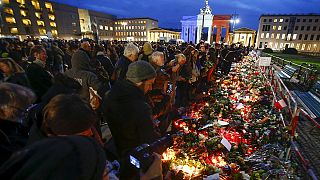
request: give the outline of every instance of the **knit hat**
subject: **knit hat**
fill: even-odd
[[[127,80],[132,81],[130,82],[137,83],[142,82],[156,77],[156,72],[152,65],[150,63],[143,61],[138,61],[131,63],[128,68],[126,75]]]
[[[152,45],[151,47],[151,43],[147,42],[145,42],[143,46],[143,51],[145,55],[149,55],[152,54],[153,50]]]

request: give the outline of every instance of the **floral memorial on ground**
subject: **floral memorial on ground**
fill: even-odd
[[[288,147],[289,135],[281,120],[279,111],[274,107],[272,90],[262,75],[260,69],[256,67],[252,57],[248,56],[240,63],[234,65],[229,75],[214,81],[209,91],[205,93],[203,98],[186,109],[185,113],[181,118],[174,121],[173,126],[177,134],[174,138],[174,145],[162,154],[164,165],[173,172],[176,179],[250,179],[285,178],[285,179],[294,177],[295,171],[295,164],[285,160],[285,148]]]

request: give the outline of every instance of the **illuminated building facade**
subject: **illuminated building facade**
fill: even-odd
[[[280,14],[275,14],[273,15],[261,15],[260,18],[259,27],[257,36],[256,47],[260,49],[269,48],[276,50],[282,50],[286,48],[296,48],[298,51],[311,53],[312,52],[320,52],[320,15],[318,14]]]
[[[173,31],[159,28],[154,28],[150,30],[149,37],[148,36],[149,41],[155,42],[162,41],[160,40],[167,42],[171,39],[180,39],[180,32]]]
[[[150,30],[156,28],[158,28],[158,20],[147,17],[145,17],[140,18],[125,18],[117,19],[115,22],[115,39],[121,41],[150,41]]]

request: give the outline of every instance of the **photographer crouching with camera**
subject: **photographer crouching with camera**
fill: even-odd
[[[109,93],[107,93],[103,100],[103,111],[104,117],[107,121],[115,143],[120,160],[120,179],[130,180],[131,179],[139,179],[139,170],[130,163],[130,158],[129,153],[135,148],[142,144],[155,142],[161,135],[156,130],[152,117],[152,110],[146,99],[145,94],[152,89],[152,84],[154,83],[156,75],[157,75],[155,70],[150,63],[143,61],[138,61],[130,64],[126,75],[126,79],[117,81],[111,89]],[[155,170],[159,173],[152,173],[156,175],[151,178],[152,179],[157,177],[162,178],[161,166]],[[159,156],[154,153],[154,163],[158,162]]]

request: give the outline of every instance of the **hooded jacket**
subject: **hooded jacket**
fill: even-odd
[[[122,80],[116,82],[108,94],[104,98],[102,108],[103,108],[104,118],[108,123],[112,134],[114,138],[118,153],[121,157],[125,156],[127,152],[140,145],[146,143],[150,143],[157,139],[159,135],[155,130],[154,125],[152,119],[152,111],[146,100],[145,96],[142,90],[138,88],[135,84],[127,80]]]
[[[145,61],[150,62],[151,56],[153,52],[153,49],[150,43],[149,42],[145,42],[147,43],[144,43],[143,48],[143,54],[140,55],[138,59],[140,60],[144,60]]]
[[[71,60],[72,65],[71,69],[65,72],[67,76],[72,78],[79,82],[81,84],[82,88],[80,92],[80,96],[84,98],[88,101],[90,100],[90,94],[89,90],[90,86],[100,97],[103,97],[106,91],[110,89],[110,87],[109,82],[103,82],[98,79],[97,75],[92,72],[91,72],[89,63],[90,59],[86,52],[84,50],[80,49],[74,53]]]

